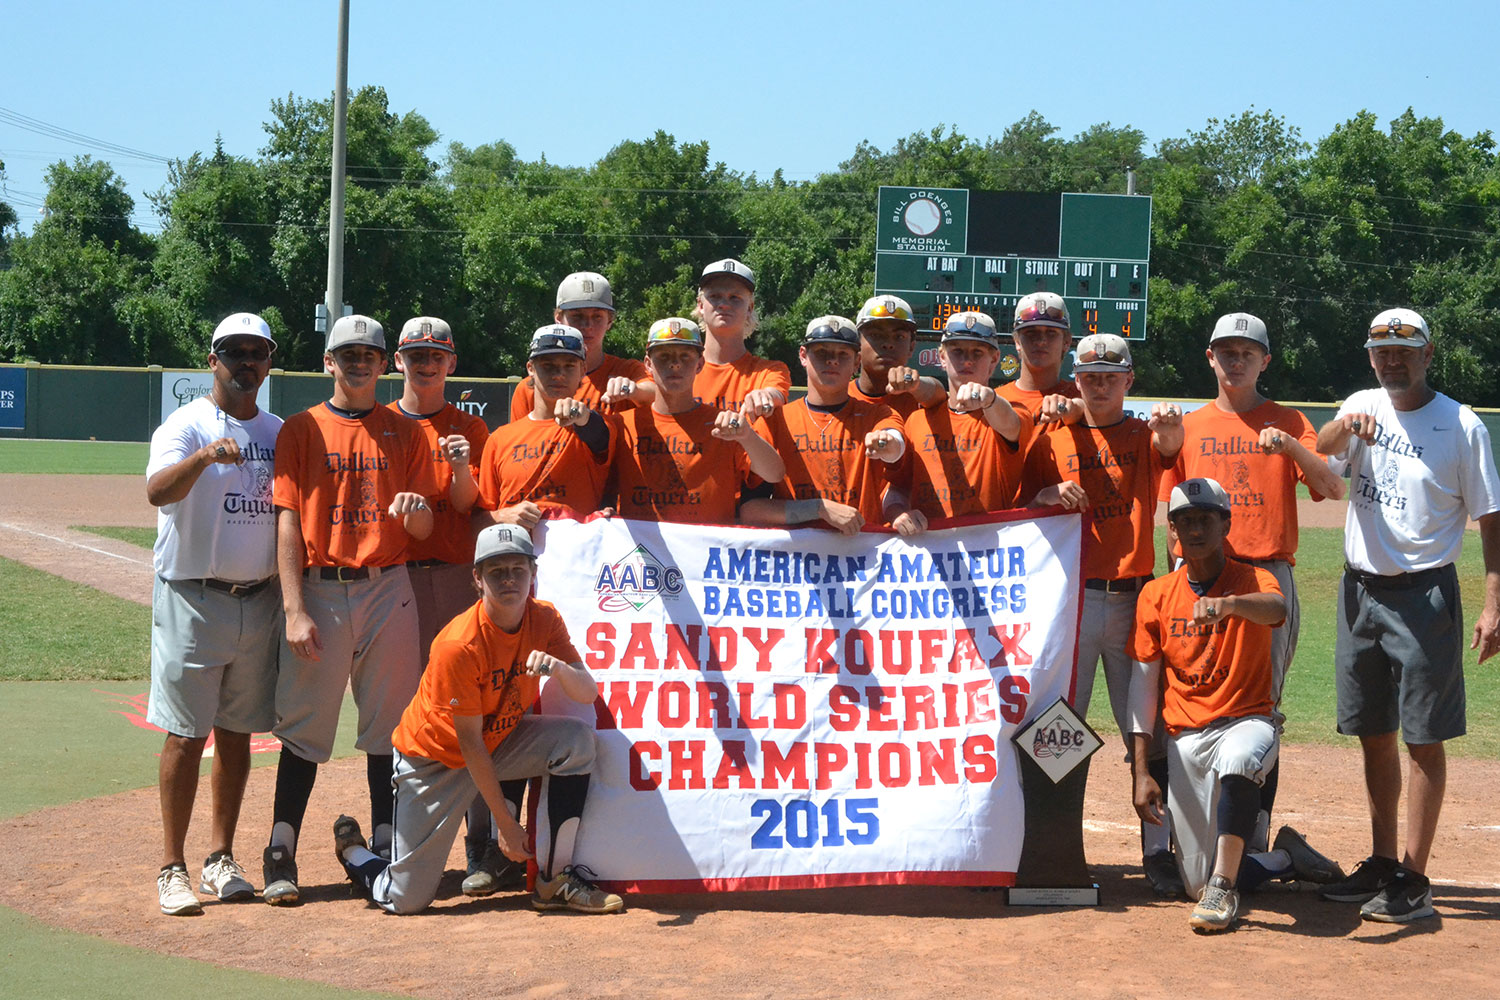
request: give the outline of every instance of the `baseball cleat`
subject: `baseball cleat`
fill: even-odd
[[[245,877],[245,870],[229,853],[225,852],[208,858],[205,862],[201,877],[199,891],[205,894],[215,896],[222,901],[239,901],[253,898],[255,893],[254,887]]]
[[[1190,925],[1197,933],[1215,933],[1225,931],[1231,927],[1237,916],[1239,897],[1238,893],[1234,888],[1211,885],[1206,886],[1190,917]]]
[[[470,864],[469,870],[461,885],[462,894],[472,897],[485,897],[500,891],[524,889],[525,879],[525,866],[504,856],[496,842],[490,841],[485,847],[481,856]]]
[[[1343,881],[1346,875],[1339,865],[1310,846],[1304,837],[1290,826],[1284,825],[1279,831],[1274,841],[1273,850],[1285,850],[1291,861],[1296,878],[1317,884],[1330,885]]]
[[[357,820],[349,815],[340,815],[336,820],[333,826],[334,845],[336,859],[348,875],[349,863],[344,856],[344,851],[350,847],[365,847],[365,840]]]
[[[194,893],[185,867],[174,865],[161,869],[158,878],[159,905],[162,913],[168,915],[197,915],[202,913],[202,905]]]
[[[1386,885],[1361,907],[1361,917],[1367,920],[1389,923],[1404,923],[1434,916],[1430,880],[1425,876],[1400,866]]]
[[[1177,861],[1170,849],[1154,853],[1143,858],[1143,868],[1149,883],[1156,894],[1164,898],[1184,898],[1187,893]]]
[[[623,909],[623,899],[618,895],[604,891],[595,885],[591,879],[597,877],[587,866],[573,865],[565,868],[554,878],[549,880],[538,877],[531,903],[536,910],[545,911],[566,909],[581,913],[600,914],[616,912]]]
[[[263,875],[265,886],[262,896],[269,905],[294,905],[299,902],[298,875],[295,859],[288,848],[274,844],[267,847],[263,854]]]
[[[1400,864],[1394,859],[1372,855],[1359,863],[1349,877],[1320,889],[1320,894],[1324,899],[1337,902],[1365,902],[1377,895],[1394,877]]]

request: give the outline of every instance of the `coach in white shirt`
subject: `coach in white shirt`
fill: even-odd
[[[214,331],[207,363],[213,375],[212,392],[174,411],[153,434],[147,471],[147,498],[158,510],[152,625],[152,678],[147,720],[167,732],[159,767],[164,855],[157,886],[161,911],[171,915],[196,914],[203,910],[185,868],[184,845],[198,783],[200,762],[210,731],[215,739],[212,773],[213,802],[211,852],[204,865],[198,891],[226,901],[253,898],[255,891],[231,851],[249,768],[250,734],[272,728],[281,618],[275,559],[275,514],[271,494],[275,442],[282,420],[257,408],[256,395],[268,373],[275,344],[267,325],[259,316],[239,312],[224,319]]]
[[[1339,594],[1335,665],[1339,732],[1360,737],[1372,822],[1373,852],[1346,880],[1322,888],[1325,899],[1362,903],[1363,918],[1400,924],[1434,915],[1426,870],[1446,785],[1445,741],[1466,733],[1462,616],[1455,565],[1470,517],[1478,521],[1486,571],[1484,604],[1470,641],[1481,663],[1500,649],[1500,487],[1488,432],[1471,409],[1432,389],[1426,380],[1434,349],[1426,322],[1410,309],[1390,309],[1374,317],[1365,346],[1380,388],[1354,392],[1318,434],[1318,450],[1330,456],[1334,470],[1351,478],[1345,540],[1346,565]],[[1405,853],[1397,855],[1398,805],[1402,782],[1397,727],[1410,755]]]

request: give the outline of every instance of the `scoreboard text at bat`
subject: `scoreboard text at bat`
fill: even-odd
[[[875,291],[897,294],[912,304],[920,336],[936,337],[948,316],[971,309],[991,314],[1002,333],[1010,330],[1014,305],[1021,296],[1038,290],[1059,293],[1068,305],[1075,337],[1100,332],[1119,334],[1133,340],[1145,339],[1151,200],[1146,195],[1046,194],[887,186],[879,189]]]

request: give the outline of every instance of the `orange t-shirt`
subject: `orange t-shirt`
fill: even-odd
[[[433,463],[438,489],[436,494],[428,498],[433,508],[435,522],[432,535],[423,540],[408,539],[407,558],[413,560],[437,559],[454,564],[469,564],[473,562],[474,538],[468,513],[454,510],[449,499],[453,476],[452,468],[438,447],[438,439],[461,433],[470,443],[470,468],[476,475],[489,433],[485,422],[477,416],[467,413],[450,403],[435,414],[424,418],[408,414],[401,408],[399,400],[388,404],[391,410],[416,422],[424,433]]]
[[[544,508],[567,508],[581,515],[597,512],[610,468],[610,457],[620,438],[619,418],[601,415],[609,431],[609,445],[604,454],[597,457],[572,427],[562,427],[554,420],[537,420],[524,416],[497,429],[490,437],[480,465],[479,482],[480,492],[479,505],[490,511],[529,500]]]
[[[856,508],[867,523],[884,524],[883,499],[886,488],[903,463],[889,464],[866,456],[864,440],[869,431],[891,429],[905,436],[902,419],[888,406],[850,397],[836,412],[813,411],[805,398],[781,407],[763,423],[773,444],[785,463],[786,477],[773,488],[777,499],[827,499]]]
[[[857,379],[850,382],[849,397],[870,403],[886,405],[895,411],[904,421],[921,407],[914,393],[905,392],[897,393],[888,391],[880,396],[871,396],[860,389]]]
[[[1080,399],[1080,393],[1074,381],[1065,379],[1046,390],[1022,390],[1015,379],[996,389],[997,394],[1018,408],[1023,408],[1035,418],[1039,410],[1041,400],[1048,395],[1060,395],[1073,399]]]
[[[599,366],[584,376],[577,392],[572,396],[597,412],[601,410],[601,399],[610,378],[622,375],[638,382],[651,380],[642,361],[605,354]],[[535,392],[529,374],[518,383],[511,397],[510,421],[514,422],[531,413],[535,405]],[[638,404],[630,403],[623,407],[616,407],[611,409],[630,409]]]
[[[712,410],[738,410],[750,391],[760,388],[779,389],[786,399],[790,399],[791,380],[789,370],[785,364],[761,358],[748,353],[729,364],[705,364],[694,380],[694,393],[696,398]]]
[[[539,679],[525,672],[530,653],[538,649],[570,664],[581,663],[562,618],[551,603],[530,598],[517,631],[511,634],[496,626],[483,609],[482,599],[448,623],[434,638],[428,663],[417,690],[392,735],[392,745],[404,755],[423,757],[456,769],[465,767],[454,724],[454,716],[483,716],[482,734],[486,748],[492,754],[538,697]]]
[[[1143,663],[1160,657],[1165,681],[1161,715],[1169,734],[1203,727],[1218,719],[1270,714],[1272,710],[1271,626],[1257,624],[1234,615],[1203,626],[1194,624],[1192,611],[1198,595],[1191,589],[1185,567],[1147,583],[1140,592],[1129,647],[1131,657]],[[1205,597],[1281,592],[1272,573],[1236,560],[1230,560]]]
[[[1286,454],[1268,455],[1259,450],[1260,431],[1271,426],[1316,452],[1316,431],[1301,412],[1268,400],[1248,412],[1236,413],[1225,412],[1212,402],[1183,416],[1185,443],[1176,463],[1162,479],[1159,499],[1168,500],[1173,487],[1189,478],[1208,477],[1217,480],[1229,494],[1233,514],[1225,551],[1244,559],[1283,559],[1293,562],[1299,536],[1298,529],[1296,483],[1307,481],[1299,465]],[[1313,500],[1323,500],[1322,495],[1312,493]]]
[[[621,517],[682,523],[723,524],[734,523],[741,486],[752,479],[749,456],[740,444],[715,437],[711,434],[719,410],[702,404],[670,416],[642,406],[628,412],[621,417],[621,440],[615,450],[612,477],[617,495],[616,509]]]
[[[1152,432],[1143,419],[1130,417],[1103,429],[1082,424],[1058,425],[1037,436],[1027,456],[1021,499],[1028,502],[1043,487],[1069,480],[1080,484],[1088,496],[1091,519],[1084,546],[1083,569],[1086,578],[1112,580],[1150,575],[1154,566],[1153,529],[1157,492],[1165,467],[1152,442]]]
[[[947,518],[1004,510],[1016,506],[1025,454],[1033,428],[1029,413],[1018,409],[1022,427],[1014,445],[992,428],[979,412],[956,413],[948,407],[946,397],[913,413],[906,421],[907,432],[915,458],[913,470],[912,505],[930,519]]]
[[[381,567],[404,563],[409,537],[399,520],[388,517],[387,511],[397,492],[414,492],[430,499],[438,493],[430,451],[417,423],[379,405],[358,419],[344,417],[322,403],[286,419],[277,438],[273,499],[276,506],[299,512],[307,566]]]

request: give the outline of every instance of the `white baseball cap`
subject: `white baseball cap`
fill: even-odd
[[[219,343],[232,337],[243,336],[259,338],[268,341],[273,349],[276,345],[268,324],[258,315],[246,312],[238,312],[225,318],[216,326],[211,339],[211,349],[216,348]]]
[[[1371,322],[1365,347],[1370,348],[1389,346],[1419,348],[1431,342],[1430,332],[1425,320],[1413,310],[1402,308],[1392,308],[1379,313]]]
[[[383,328],[379,322],[369,317],[357,314],[353,314],[338,318],[329,333],[325,348],[325,353],[331,353],[343,347],[363,345],[373,347],[385,353],[387,349]]]
[[[684,345],[703,350],[704,343],[699,326],[690,319],[679,317],[669,317],[654,321],[648,331],[645,345],[645,349],[648,354],[652,348],[665,345]]]
[[[862,330],[866,325],[881,321],[896,322],[914,331],[917,327],[910,304],[903,299],[893,295],[881,294],[867,299],[861,307],[855,321],[856,328]]]
[[[817,343],[830,343],[841,344],[858,350],[860,345],[860,336],[854,324],[848,318],[836,315],[824,315],[816,318],[809,322],[801,342],[802,347]]]
[[[1014,309],[1012,332],[1035,326],[1044,326],[1070,331],[1070,316],[1064,299],[1056,293],[1043,291],[1027,294],[1018,301]]]
[[[1256,342],[1269,352],[1270,346],[1266,325],[1261,319],[1249,313],[1237,312],[1222,316],[1217,320],[1210,338],[1210,345],[1220,340],[1236,338],[1246,339]]]
[[[1083,338],[1078,343],[1073,371],[1077,373],[1100,372],[1124,372],[1133,370],[1133,363],[1128,345],[1124,338],[1114,334],[1095,334]]]
[[[998,348],[998,334],[994,320],[985,313],[977,311],[966,311],[950,315],[946,321],[940,343],[946,343],[962,340],[976,341]]]
[[[1193,507],[1217,510],[1227,514],[1231,513],[1230,500],[1224,488],[1214,479],[1205,477],[1186,480],[1173,488],[1170,496],[1168,512],[1169,517],[1183,509]]]
[[[611,286],[603,275],[595,272],[574,272],[565,277],[558,287],[555,309],[563,310],[594,308],[615,311]]]
[[[738,279],[744,283],[753,291],[755,287],[755,277],[753,271],[743,263],[733,258],[727,258],[711,263],[705,267],[700,278],[699,287],[716,277],[726,276]]]
[[[582,333],[574,327],[564,324],[550,324],[539,328],[535,331],[531,340],[528,357],[533,358],[546,355],[563,354],[583,359],[587,356]]]
[[[493,524],[481,530],[476,539],[474,564],[478,565],[488,559],[499,555],[517,554],[535,558],[535,550],[529,532],[522,527],[508,524]]]

